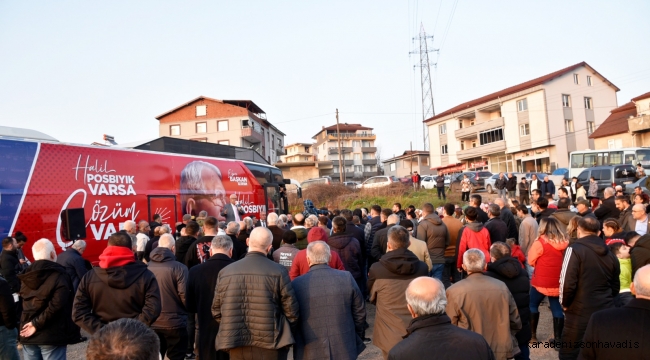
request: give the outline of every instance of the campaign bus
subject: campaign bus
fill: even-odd
[[[222,210],[229,202],[229,196],[235,193],[247,216],[255,216],[259,219],[262,213],[285,213],[287,204],[284,192],[285,181],[279,168],[264,163],[231,159],[110,147],[61,143],[46,135],[27,138],[4,136],[0,133],[0,237],[13,236],[19,230],[27,236],[29,242],[23,249],[26,255],[31,258],[31,244],[42,238],[51,239],[58,253],[72,245],[74,240],[83,239],[88,243],[83,257],[94,263],[104,249],[111,234],[122,229],[125,221],[151,221],[154,214],[161,214],[163,224],[169,224],[173,230],[184,214],[198,215],[202,210],[224,222]]]

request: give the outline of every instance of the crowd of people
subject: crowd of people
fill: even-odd
[[[598,202],[575,193],[568,182],[555,193],[541,193],[551,187],[536,183],[530,194],[530,208],[514,199],[510,191],[500,191],[497,199],[487,205],[479,194],[468,195],[468,204],[447,203],[437,209],[430,203],[405,207],[398,203],[386,208],[318,209],[307,199],[304,211],[291,215],[261,214],[260,219],[245,216],[234,195],[225,211],[226,223],[204,213],[195,218],[187,214],[172,228],[155,215],[152,221],[125,221],[124,229],[111,235],[97,267],[90,267],[83,257],[86,243],[81,239],[58,256],[51,241],[44,238],[31,244],[33,264],[20,251],[27,239],[19,233],[2,241],[0,292],[0,359],[19,359],[19,345],[25,359],[65,359],[67,345],[85,341],[80,328],[91,336],[85,353],[88,359],[248,359],[286,359],[291,351],[294,359],[356,359],[371,341],[386,359],[446,358],[451,359],[529,359],[531,346],[558,349],[560,359],[639,358],[649,355],[650,311],[650,227],[646,205],[607,188]],[[546,299],[551,310],[553,334],[549,340],[539,337],[540,308]],[[371,340],[367,337],[367,301],[377,308]]]

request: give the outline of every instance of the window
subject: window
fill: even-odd
[[[355,139],[352,143],[352,147],[356,148],[360,147],[360,141],[356,140]]]
[[[439,125],[439,131],[441,135],[446,134],[446,123],[444,124]]]
[[[203,122],[199,122],[201,123],[196,123],[196,133],[206,133],[207,131],[207,123]]]
[[[217,121],[217,131],[221,132],[222,131],[228,131],[229,129],[229,127],[228,120],[224,120],[222,121]]]
[[[573,74],[574,83],[577,84],[579,84],[579,75],[577,74]]]
[[[396,169],[396,165],[394,162],[390,164],[390,171],[395,171]]]
[[[272,149],[275,149],[275,135],[272,135],[272,142],[271,140]]]
[[[448,154],[448,145],[446,144],[441,146],[441,154]]]
[[[617,178],[623,178],[634,177],[635,172],[635,168],[632,166],[623,166],[619,167],[614,168],[614,177]]]
[[[465,146],[463,145],[465,145],[463,141],[461,141],[460,144],[460,148],[461,152],[463,150],[465,150]]]
[[[459,129],[462,129],[463,127],[463,120],[459,120]]]
[[[573,154],[571,157],[571,167],[577,168],[584,167],[583,164],[583,158],[584,158],[583,154]]]
[[[429,157],[425,157],[423,160],[423,165],[428,166],[429,166]]]
[[[207,105],[200,105],[196,106],[196,116],[206,116],[207,114]]]
[[[587,121],[587,130],[589,135],[593,133],[595,130],[595,126],[594,122],[590,121]]]
[[[592,98],[588,97],[585,97],[584,100],[585,109],[592,109]]]
[[[476,146],[476,141],[472,141],[472,148],[475,148]]]
[[[580,182],[584,182],[588,181],[589,177],[589,170],[586,170],[582,172],[578,175],[578,181]]]
[[[587,85],[590,86],[592,86],[592,83],[591,76],[586,76],[587,81]]]
[[[475,122],[475,119],[471,119],[473,120],[470,120],[470,126],[474,126]]]
[[[361,160],[361,154],[357,153],[352,154],[354,155],[354,160]]]
[[[527,99],[524,99],[517,101],[517,107],[519,112],[526,111],[528,110],[527,103]]]
[[[597,154],[593,153],[591,154],[584,154],[584,158],[583,167],[591,167],[596,166],[597,162]]]
[[[497,128],[478,133],[480,134],[479,135],[480,145],[484,145],[495,142],[504,140],[503,135],[503,128],[499,127],[501,128]]]
[[[218,144],[223,145],[229,145],[229,140],[222,140],[218,141]]]
[[[563,94],[562,97],[562,101],[563,107],[571,107],[570,95]]]
[[[354,172],[362,172],[363,170],[363,166],[361,165],[355,165],[354,168]]]
[[[565,122],[565,132],[570,133],[574,132],[573,120],[566,119]]]
[[[180,125],[171,125],[170,128],[170,135],[173,136],[181,136]]]
[[[521,125],[520,126],[520,136],[525,136],[530,135],[529,126],[529,124],[523,124]]]

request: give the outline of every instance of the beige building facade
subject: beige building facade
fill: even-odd
[[[197,141],[254,149],[271,164],[277,162],[284,153],[284,134],[267,120],[266,113],[253,102],[249,100],[220,100],[201,96],[164,113],[156,117],[159,122],[159,136],[165,136]]]
[[[384,170],[384,175],[395,176],[399,178],[412,175],[413,172],[418,172],[421,176],[435,174],[436,170],[431,170],[430,165],[429,151],[406,151],[401,155],[382,161]]]
[[[428,127],[431,167],[439,170],[452,169],[456,171],[475,170],[526,172],[530,171],[549,172],[568,165],[570,151],[594,148],[594,140],[589,137],[617,105],[616,92],[620,90],[586,63],[582,62],[555,72],[456,106],[425,121]]]
[[[644,94],[634,98],[629,102],[611,111],[609,117],[589,136],[595,143],[595,149],[616,149],[634,147],[650,147],[650,92]]]
[[[344,172],[345,181],[360,181],[378,174],[376,152],[376,135],[372,132],[372,128],[363,126],[359,124],[344,124],[335,125],[324,127],[311,138],[315,140],[313,149],[316,160],[316,166],[320,172],[321,176],[331,176],[334,181],[340,181],[340,172]],[[341,141],[341,156],[339,159],[339,137]]]

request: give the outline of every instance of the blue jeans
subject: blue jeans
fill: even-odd
[[[530,293],[530,304],[529,306],[531,313],[537,313],[539,312],[538,308],[541,303],[546,295],[541,293],[533,286],[531,286]],[[563,310],[559,302],[559,297],[552,297],[550,296],[548,297],[551,309],[552,315],[555,318],[564,318]]]
[[[17,328],[9,329],[4,326],[0,326],[0,359],[13,360],[20,360],[20,358],[17,349],[17,341],[16,341],[18,333]]]
[[[66,354],[67,346],[40,345],[23,345],[23,352],[24,360],[66,360]]]
[[[431,270],[429,274],[430,277],[436,278],[441,281],[443,280],[443,272],[445,264],[433,264]]]
[[[498,191],[498,197],[500,197],[504,199],[507,199],[506,194],[507,194],[507,190],[505,188],[503,189],[497,189]]]

